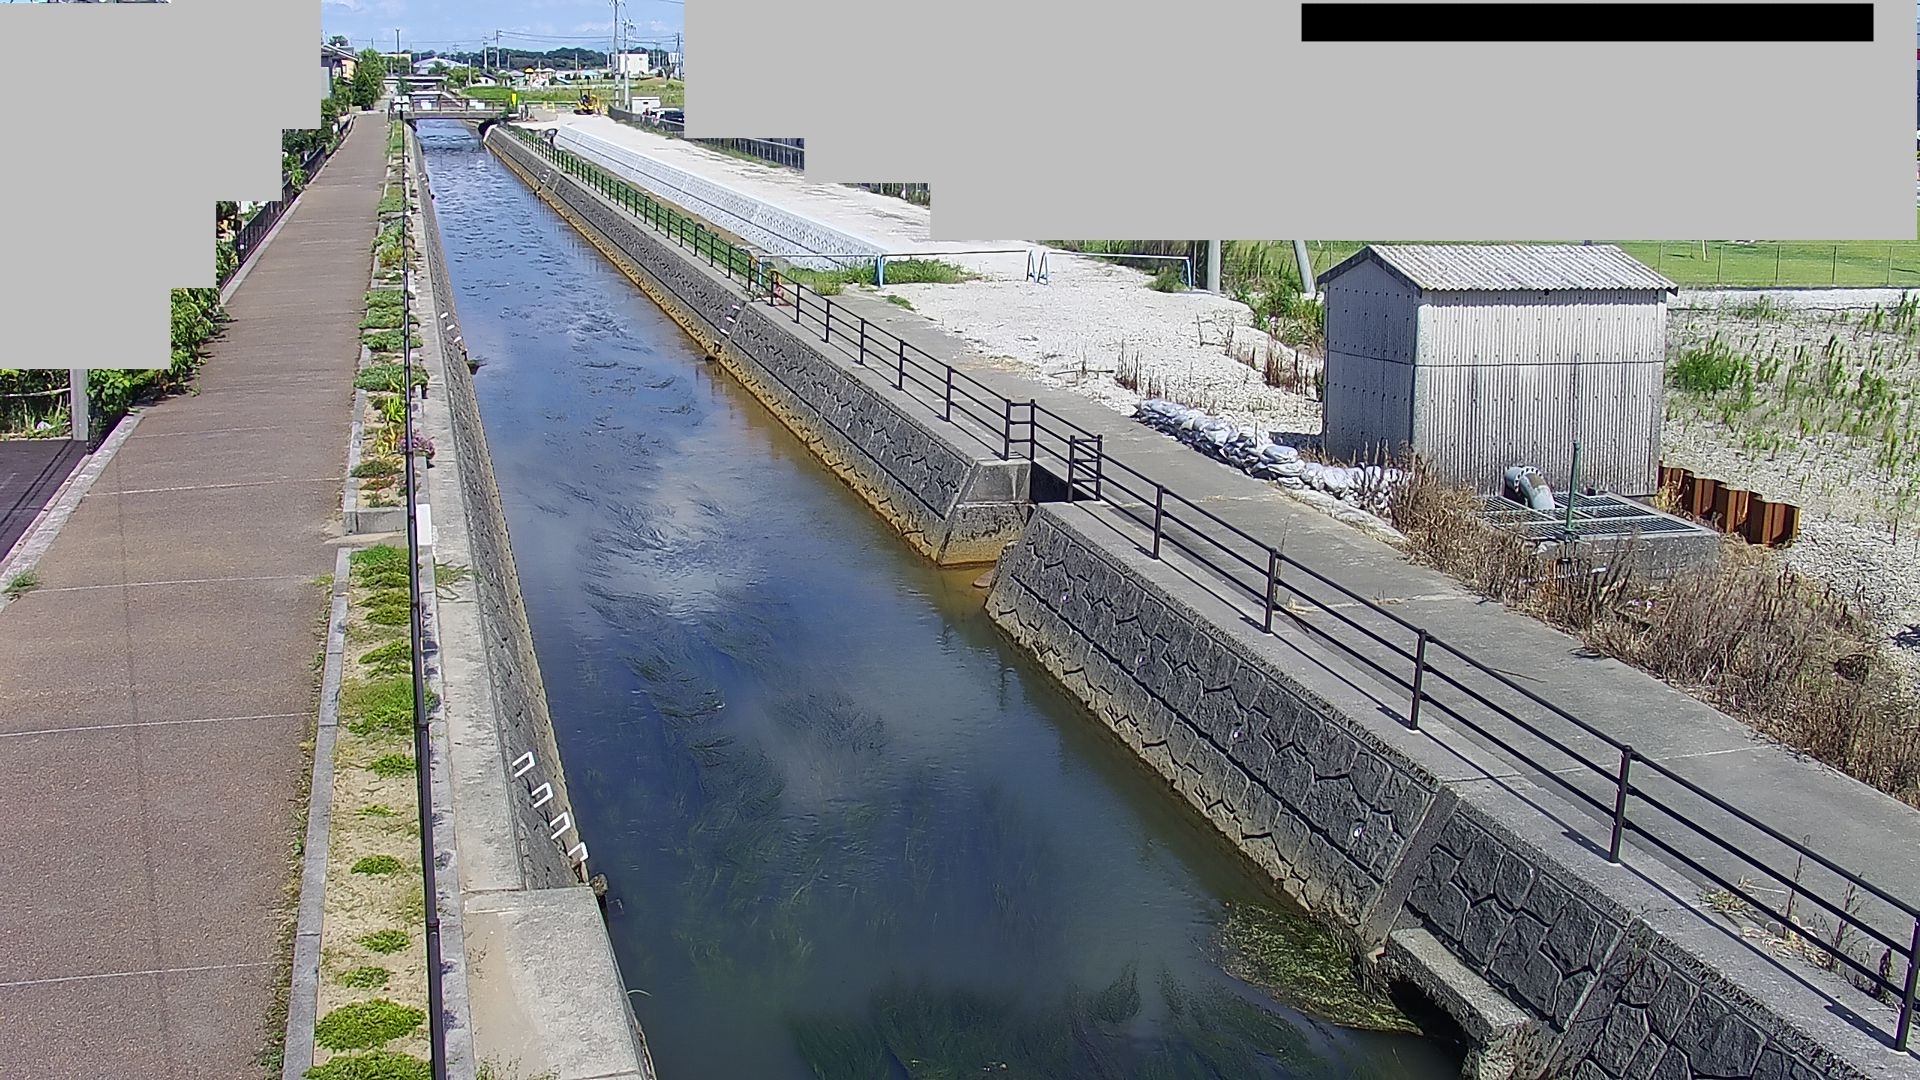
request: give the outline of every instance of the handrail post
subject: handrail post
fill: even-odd
[[[1620,762],[1617,779],[1617,788],[1608,858],[1609,863],[1617,864],[1621,862],[1620,851],[1626,826],[1626,815],[1631,765],[1636,753],[1630,743],[1621,747]],[[1912,983],[1911,969],[1909,975],[1909,987]]]
[[[1037,461],[1037,402],[1030,398],[1027,404],[1029,410],[1028,431],[1028,459],[1030,463]]]
[[[1066,475],[1066,484],[1065,501],[1069,504],[1073,503],[1076,478],[1079,439],[1069,435]]]
[[[1166,489],[1162,484],[1155,482],[1155,490],[1154,519],[1153,517],[1151,558],[1158,560],[1160,555],[1163,515],[1163,502]]]
[[[827,297],[824,301],[825,307],[825,312],[823,320],[823,343],[830,342],[831,328],[832,306],[831,299]]]
[[[1095,435],[1094,440],[1095,445],[1094,474],[1094,497],[1096,501],[1103,500],[1104,457],[1104,435]]]
[[[865,361],[867,330],[867,321],[863,316],[859,323],[859,344],[856,362],[864,367]]]
[[[1012,400],[1003,397],[1002,436],[1002,447],[1000,455],[1001,460],[1010,460],[1011,454],[1011,422]]]
[[[1417,730],[1419,725],[1419,717],[1424,696],[1423,689],[1424,674],[1426,666],[1426,654],[1429,637],[1428,632],[1424,628],[1417,630],[1417,639],[1415,659],[1415,669],[1412,682],[1412,697],[1407,727],[1411,730]]]
[[[906,342],[900,338],[897,353],[896,386],[896,390],[904,390],[904,377]]]
[[[1279,551],[1269,546],[1269,558],[1263,608],[1263,632],[1272,633],[1272,618],[1279,573]]]
[[[1920,917],[1916,917],[1908,958],[1908,967],[1894,1042],[1895,1051],[1906,1052],[1916,1000],[1916,985],[1920,980]]]
[[[945,368],[944,398],[943,407],[943,420],[950,423],[951,417],[953,392],[953,377],[954,369],[950,363]]]

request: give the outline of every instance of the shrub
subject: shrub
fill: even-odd
[[[402,338],[398,329],[372,332],[366,335],[363,340],[368,348],[377,353],[398,353],[402,347]],[[421,343],[418,334],[409,335],[407,346],[418,349]],[[399,378],[395,377],[393,389],[399,390]],[[416,370],[422,370],[416,365]]]
[[[402,391],[405,378],[405,366],[398,363],[377,363],[369,366],[357,375],[355,381],[356,388],[372,392],[398,393]],[[428,379],[424,366],[415,364],[413,368],[414,374],[413,382],[415,386],[427,385]],[[394,348],[398,349],[398,333],[393,332]],[[372,347],[371,338],[368,344]]]
[[[405,864],[391,855],[380,854],[361,858],[351,865],[350,872],[371,875],[389,875],[405,870]]]
[[[410,938],[406,932],[398,929],[387,929],[364,935],[358,940],[361,945],[376,953],[387,954],[402,950],[410,944]]]
[[[382,1050],[338,1056],[308,1070],[304,1075],[307,1080],[430,1080],[432,1073],[428,1063],[408,1054]]]
[[[374,458],[365,460],[355,466],[351,473],[352,477],[364,479],[394,477],[402,471],[400,462],[390,458]]]
[[[391,973],[388,969],[377,966],[362,966],[343,973],[338,980],[341,985],[357,989],[381,989],[390,981]]]

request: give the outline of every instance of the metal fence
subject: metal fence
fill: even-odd
[[[1085,499],[1104,504],[1132,527],[1142,552],[1157,561],[1169,547],[1206,570],[1261,630],[1273,634],[1276,614],[1316,637],[1402,694],[1396,719],[1411,731],[1437,713],[1526,765],[1597,819],[1596,853],[1615,864],[1629,834],[1783,928],[1803,927],[1794,910],[1803,901],[1835,921],[1831,961],[1876,999],[1895,1002],[1894,1049],[1907,1050],[1920,971],[1920,906],[1901,898],[1541,696],[1454,643],[1394,613],[1105,451],[1102,437],[1032,400],[1016,401],[774,269],[590,162],[517,131],[544,156],[747,287],[748,303],[766,303],[797,326],[838,347],[1001,458],[1059,468],[1069,502]],[[1842,941],[1870,942],[1881,957],[1863,959]],[[1858,913],[1864,897],[1885,905],[1879,921]],[[1882,927],[1891,921],[1912,928],[1903,940]],[[1760,894],[1787,895],[1783,905]]]
[[[804,169],[804,138],[689,138],[684,135],[684,122],[671,120],[653,112],[634,112],[609,106],[606,113],[612,118],[655,133],[693,143],[735,155],[749,157],[777,165],[798,170]]]

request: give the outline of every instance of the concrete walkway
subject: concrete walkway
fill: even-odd
[[[315,701],[326,595],[314,582],[332,571],[357,342],[384,163],[385,125],[364,117],[301,199],[230,300],[231,325],[214,345],[195,394],[164,401],[147,412],[37,565],[41,586],[0,613],[0,938],[0,1076],[10,1080],[242,1078],[259,1075],[262,1050],[279,1042],[268,1015],[285,977],[287,914]]]

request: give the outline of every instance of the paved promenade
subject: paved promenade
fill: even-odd
[[[246,274],[228,306],[234,321],[213,345],[197,391],[147,410],[37,565],[40,587],[0,611],[0,939],[0,1078],[7,1080],[230,1080],[260,1075],[259,1057],[280,1035],[268,1025],[289,949],[284,923],[305,807],[301,791],[316,700],[326,593],[314,582],[332,571],[360,316],[384,165],[385,125],[363,116]]]

